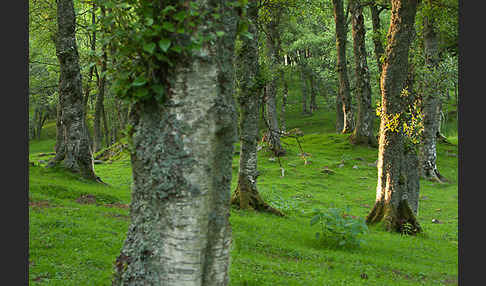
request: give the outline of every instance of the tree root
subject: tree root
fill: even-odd
[[[243,185],[239,183],[231,198],[231,204],[235,205],[241,209],[252,210],[271,213],[281,217],[285,216],[281,211],[272,207],[265,202],[261,197],[256,189],[252,189],[248,188],[248,185]]]
[[[369,214],[366,218],[366,222],[368,225],[375,224],[380,222],[384,222],[385,227],[388,231],[395,232],[412,235],[422,232],[420,225],[417,220],[407,201],[405,200],[401,200],[397,208],[393,207],[390,202],[377,201]]]

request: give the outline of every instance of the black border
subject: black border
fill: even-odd
[[[2,205],[0,213],[3,222],[2,231],[2,244],[0,249],[3,255],[2,280],[4,285],[28,285],[28,215],[28,97],[28,9],[29,1],[10,1],[5,7],[6,13],[0,19],[0,25],[3,29],[3,39],[1,47],[1,54],[4,58],[0,76],[2,83],[1,87],[2,105],[1,119],[2,125],[1,147],[3,160],[2,177]]]
[[[485,140],[480,137],[484,129],[485,104],[480,104],[478,100],[484,97],[484,88],[481,84],[485,81],[484,71],[485,67],[484,60],[484,46],[480,38],[484,25],[484,9],[478,5],[481,1],[459,1],[459,83],[458,146],[459,160],[458,164],[459,232],[459,264],[459,285],[483,285],[480,281],[485,279],[480,275],[484,272],[482,260],[485,259],[479,246],[484,245],[483,227],[484,223],[483,186],[479,180],[485,175],[480,173],[484,168],[485,162],[482,155],[482,148]],[[466,150],[468,154],[467,158],[467,164],[465,163]],[[466,140],[465,136],[466,133],[470,134]],[[466,224],[469,234],[465,232]],[[472,134],[476,135],[474,139]]]

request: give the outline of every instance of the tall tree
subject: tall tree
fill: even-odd
[[[338,132],[347,133],[351,133],[354,127],[354,122],[351,104],[351,99],[350,86],[347,71],[346,46],[347,36],[347,20],[344,13],[343,0],[332,0],[334,11],[337,55],[337,70],[339,83],[338,96],[338,104],[337,108],[342,107],[342,112],[343,116],[342,121],[342,130],[337,130]],[[341,128],[341,122],[340,113],[338,110],[338,116],[337,120],[339,121],[336,126]]]
[[[98,94],[96,98],[94,119],[93,128],[94,137],[93,142],[93,146],[94,152],[98,152],[102,149],[103,135],[102,131],[101,124],[102,119],[104,119],[104,125],[105,133],[108,131],[107,128],[106,116],[104,107],[104,103],[106,87],[106,78],[108,57],[107,56],[107,41],[105,40],[102,45],[101,66],[101,74],[97,74],[98,90]],[[106,9],[102,4],[100,6],[101,15],[102,19],[106,17]],[[106,139],[106,144],[109,145],[108,138]],[[93,3],[93,10],[96,6]]]
[[[240,129],[240,154],[238,178],[238,183],[230,202],[242,209],[253,209],[259,211],[265,211],[281,215],[282,213],[268,205],[260,196],[257,187],[257,152],[258,130],[258,105],[261,88],[260,69],[258,59],[258,42],[253,39],[258,39],[257,31],[254,23],[257,21],[258,13],[258,3],[255,1],[249,3],[247,11],[247,16],[249,20],[248,33],[252,37],[240,36],[241,45],[236,54],[236,72],[237,92],[240,109],[240,117],[239,121]]]
[[[379,74],[381,75],[382,69],[382,65],[381,58],[384,54],[384,50],[381,38],[381,27],[380,14],[385,8],[385,6],[378,7],[378,4],[374,1],[369,5],[371,14],[372,23],[373,31],[373,35],[372,37],[374,45],[374,52]]]
[[[84,178],[95,180],[100,179],[94,174],[93,159],[85,125],[85,119],[79,58],[75,33],[76,21],[73,0],[57,0],[57,23],[58,29],[56,37],[56,54],[60,64],[59,87],[59,103],[57,128],[58,134],[58,141],[56,145],[56,155],[49,165],[52,166],[62,162],[64,167],[73,172],[80,173]]]
[[[266,18],[265,28],[266,30],[266,43],[268,63],[270,73],[268,82],[266,88],[266,95],[265,99],[266,107],[266,121],[268,129],[265,137],[273,153],[277,156],[284,155],[286,152],[280,141],[281,133],[278,122],[277,106],[276,104],[278,75],[280,75],[278,71],[279,65],[281,63],[280,56],[280,48],[279,43],[280,43],[278,27],[282,13],[282,9],[277,5],[275,6],[267,7],[270,16]]]
[[[360,0],[350,0],[350,8],[352,20],[352,26],[353,46],[355,65],[356,87],[356,94],[358,109],[355,127],[350,139],[353,144],[363,144],[373,146],[377,146],[376,138],[373,133],[373,123],[374,111],[371,104],[371,91],[370,76],[367,61],[367,55],[365,43],[365,29],[363,13],[362,12],[363,8]]]
[[[426,70],[424,76],[424,81],[425,87],[422,93],[420,104],[423,115],[423,129],[420,147],[419,148],[420,168],[421,176],[430,180],[441,182],[447,180],[439,173],[437,165],[437,136],[440,132],[441,92],[444,92],[440,87],[439,81],[440,81],[438,72],[440,59],[439,54],[439,37],[437,23],[434,14],[438,12],[437,7],[434,7],[430,0],[425,2],[425,14],[423,20],[423,38],[425,57],[425,62]]]
[[[385,59],[381,76],[381,90],[382,94],[381,107],[381,115],[378,161],[378,175],[375,205],[367,217],[366,222],[371,224],[383,221],[388,229],[394,231],[403,231],[405,223],[409,225],[413,232],[419,232],[421,229],[412,206],[418,202],[418,188],[417,179],[410,175],[410,171],[417,168],[416,155],[413,148],[409,147],[403,132],[403,124],[407,105],[402,97],[408,73],[408,55],[413,33],[418,0],[391,0],[392,5],[390,25],[388,33],[388,42],[385,54]]]
[[[231,228],[229,223],[231,170],[233,144],[236,140],[236,111],[233,96],[233,68],[234,42],[238,24],[237,1],[196,0],[190,1],[156,1],[124,2],[125,6],[112,8],[116,19],[133,19],[123,23],[117,35],[117,64],[118,76],[114,84],[119,95],[131,101],[130,124],[131,157],[133,180],[132,199],[130,208],[131,222],[120,255],[116,258],[113,285],[227,285],[229,280],[229,258],[231,239]]]
[[[299,63],[300,69],[300,82],[302,93],[302,114],[311,114],[311,110],[310,112],[308,106],[309,89],[309,85],[307,79],[307,73],[305,65],[303,62],[305,61],[304,56],[305,55],[301,55],[299,56],[303,58],[299,60],[300,64]]]
[[[316,79],[314,74],[312,70],[310,70],[309,75],[309,80],[310,98],[310,111],[313,112],[317,110],[319,108],[318,107],[316,99],[318,92],[316,85]]]

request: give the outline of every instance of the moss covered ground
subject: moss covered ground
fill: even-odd
[[[336,248],[316,238],[317,226],[309,224],[314,208],[326,209],[330,207],[349,208],[349,214],[363,219],[367,215],[375,200],[377,149],[350,145],[347,135],[337,134],[334,130],[335,119],[332,109],[326,108],[323,99],[319,101],[321,108],[311,116],[301,116],[299,98],[290,96],[287,117],[288,129],[299,127],[305,134],[299,138],[303,151],[309,154],[307,165],[300,155],[301,151],[295,138],[283,138],[287,154],[278,162],[264,149],[259,152],[258,170],[259,168],[258,188],[265,200],[286,214],[283,218],[268,214],[232,209],[230,218],[233,236],[230,273],[231,285],[438,285],[458,285],[458,180],[457,133],[454,120],[450,122],[446,134],[453,144],[438,144],[438,165],[441,172],[451,182],[442,184],[421,180],[418,220],[425,231],[422,235],[408,236],[387,232],[378,227],[371,227],[370,232],[362,237],[366,242],[357,249]],[[29,168],[29,285],[111,285],[114,261],[120,250],[129,224],[131,169],[129,157],[125,155],[110,163],[95,165],[96,174],[110,186],[88,182],[60,170],[47,170],[39,160],[49,159],[41,153],[53,152],[56,125],[51,122],[44,127],[43,138],[29,143]],[[231,190],[235,190],[239,157],[236,153],[233,160],[233,179]],[[333,170],[332,175],[321,171],[325,168]],[[280,163],[286,171],[281,177]]]

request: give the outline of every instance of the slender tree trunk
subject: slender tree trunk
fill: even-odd
[[[337,69],[339,84],[339,98],[342,102],[343,122],[343,129],[339,132],[346,133],[351,133],[354,127],[353,114],[351,104],[351,97],[349,81],[347,73],[346,52],[346,39],[347,37],[346,19],[344,15],[343,0],[332,0],[334,9],[337,55]],[[338,106],[342,104],[338,104]]]
[[[104,124],[104,128],[105,146],[106,147],[110,146],[111,144],[110,140],[109,127],[108,123],[105,108],[103,104],[102,111],[102,119]]]
[[[365,31],[364,20],[360,0],[350,0],[352,19],[352,25],[353,45],[355,64],[356,88],[358,111],[356,121],[355,128],[350,138],[351,143],[356,144],[362,144],[376,147],[377,143],[376,138],[373,133],[373,120],[374,112],[371,103],[371,93],[370,76],[367,61],[367,56],[365,44]]]
[[[342,99],[340,94],[338,90],[338,92],[336,95],[336,132],[340,132],[343,130],[344,126],[344,117]]]
[[[265,136],[266,140],[269,144],[271,149],[276,156],[280,156],[285,154],[285,150],[282,146],[280,140],[280,133],[276,103],[277,87],[277,79],[275,75],[277,71],[277,67],[279,63],[278,47],[276,46],[278,34],[277,28],[279,16],[277,13],[277,16],[268,23],[267,27],[268,31],[267,44],[267,53],[270,64],[271,78],[267,85],[266,104],[266,113],[268,126],[268,130]]]
[[[87,127],[88,125],[87,119],[88,109],[88,100],[90,97],[91,86],[93,74],[95,67],[93,64],[89,69],[87,83],[86,83],[84,99],[83,106],[85,125]],[[96,49],[96,29],[93,29],[92,34],[90,40],[91,44],[90,49],[93,54],[95,53]],[[92,4],[91,19],[92,19],[91,23],[94,27],[96,24],[96,3],[94,2]],[[95,150],[94,146],[94,142],[97,138],[92,138],[88,128],[85,129],[86,135],[88,139],[89,143],[93,150]]]
[[[36,107],[35,109],[34,116],[34,121],[36,125],[35,129],[35,136],[39,141],[41,137],[42,121],[42,111],[40,107]]]
[[[65,131],[62,124],[62,111],[61,104],[59,101],[56,108],[57,109],[56,122],[56,141],[55,145],[54,150],[56,154],[55,156],[49,164],[49,166],[51,166],[58,162],[62,161],[65,155],[65,137],[64,133]]]
[[[106,87],[106,83],[107,61],[108,61],[107,54],[107,44],[103,44],[102,47],[101,72],[101,73],[98,79],[98,95],[96,101],[95,107],[94,124],[93,123],[94,135],[94,152],[97,152],[101,150],[103,146],[102,142],[103,140],[103,134],[101,128],[101,122],[104,115],[104,102]],[[100,6],[101,14],[103,19],[106,14],[104,6]],[[106,143],[108,144],[108,140]],[[106,126],[106,119],[105,124]]]
[[[56,41],[56,52],[60,65],[59,92],[59,102],[61,110],[61,128],[63,129],[64,141],[64,152],[61,154],[56,154],[55,161],[52,161],[52,165],[62,161],[64,167],[73,172],[79,173],[85,178],[95,180],[100,179],[95,175],[93,165],[93,159],[86,130],[82,89],[82,85],[78,53],[75,35],[75,16],[73,0],[57,0],[57,11],[58,31]]]
[[[439,62],[438,50],[439,40],[433,17],[427,16],[424,19],[424,32],[425,63],[430,74],[425,75],[425,91],[422,95],[421,100],[421,107],[423,115],[423,124],[424,128],[422,133],[421,142],[419,149],[420,167],[421,176],[427,179],[442,182],[446,180],[439,172],[437,166],[437,153],[436,149],[437,143],[437,134],[440,134],[440,93],[440,89],[436,84],[437,80],[433,77],[434,71],[437,67]]]
[[[310,92],[310,109],[311,113],[317,110],[318,108],[316,100],[317,95],[317,91],[316,86],[315,79],[313,74],[311,70],[309,73]]]
[[[130,115],[132,151],[131,156],[133,179],[131,210],[131,224],[121,252],[116,261],[113,285],[143,285],[190,286],[227,285],[229,281],[229,259],[231,240],[231,227],[229,222],[230,204],[231,165],[233,152],[233,145],[237,139],[236,132],[236,111],[233,96],[233,70],[234,42],[238,20],[235,9],[227,3],[237,1],[198,1],[200,12],[208,10],[208,17],[215,13],[221,14],[219,20],[204,18],[196,28],[204,34],[225,31],[224,35],[213,42],[205,42],[196,55],[176,61],[166,81],[171,82],[168,92],[169,96],[164,103],[153,101],[135,103],[131,108]]]
[[[410,157],[416,156],[412,147],[405,143],[406,139],[401,129],[403,112],[407,109],[401,97],[408,71],[408,54],[412,36],[417,6],[417,0],[392,0],[392,6],[390,26],[388,33],[388,45],[386,51],[386,56],[381,77],[382,89],[382,101],[379,148],[377,169],[378,168],[377,192],[375,205],[366,219],[367,223],[371,224],[383,221],[388,229],[392,231],[404,231],[408,228],[413,233],[420,232],[421,229],[413,209],[415,204],[414,200],[418,197],[418,189],[417,176],[410,176],[410,170],[417,169],[414,162]]]
[[[379,73],[381,76],[382,70],[381,56],[384,55],[384,48],[381,39],[381,24],[379,14],[380,16],[381,9],[380,11],[376,5],[377,4],[372,4],[368,7],[370,7],[372,21],[373,31],[373,35],[372,37],[374,45],[374,52],[378,68]]]
[[[301,62],[300,69],[300,78],[302,94],[302,114],[311,114],[311,113],[308,108],[308,94],[309,94],[308,90],[308,86],[306,77],[305,72],[305,68],[303,64]]]
[[[280,73],[281,75],[281,79],[283,86],[282,102],[280,116],[280,128],[282,132],[285,132],[286,131],[286,127],[285,116],[287,101],[288,93],[288,86],[287,82],[285,78],[285,73],[283,69],[282,69]]]
[[[261,89],[258,82],[259,67],[258,58],[258,42],[241,36],[242,44],[236,55],[237,68],[236,73],[239,84],[237,91],[240,108],[240,139],[241,145],[238,178],[238,184],[235,191],[232,196],[231,203],[236,205],[242,209],[250,209],[260,211],[265,211],[277,214],[282,215],[279,211],[269,206],[260,196],[257,189],[257,153],[258,129],[258,100]],[[256,28],[253,23],[257,20],[258,14],[257,2],[251,2],[246,13],[251,21],[247,31],[253,34],[253,38],[258,38]]]

